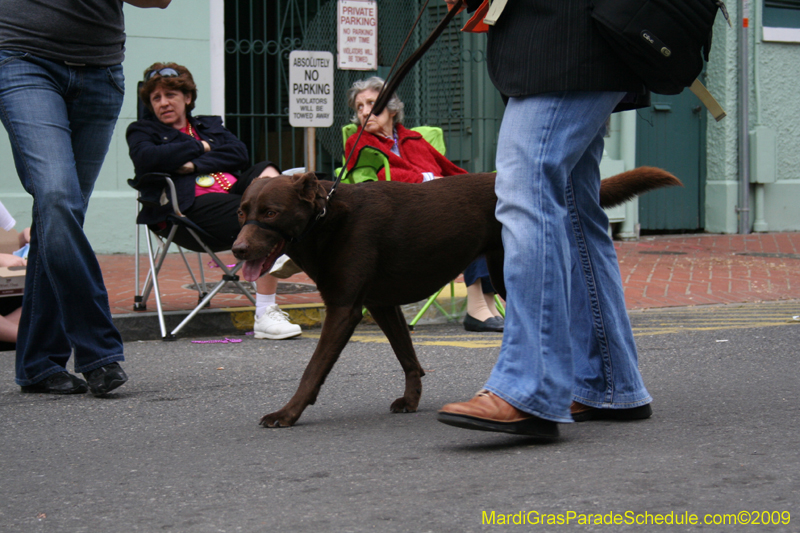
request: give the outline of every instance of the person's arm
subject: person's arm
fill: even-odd
[[[135,168],[136,174],[140,175],[152,172],[160,172],[173,173],[188,161],[200,156],[204,153],[203,145],[198,141],[186,135],[178,135],[171,142],[159,144],[154,141],[154,126],[148,121],[143,120],[132,123],[128,128],[126,137],[129,147],[129,154]]]
[[[250,163],[246,145],[234,135],[226,129],[221,133],[215,134],[215,142],[211,143],[211,150],[199,156],[194,158],[190,161],[194,166],[196,172],[206,173],[210,172],[223,171],[229,172],[244,169],[250,166]]]
[[[401,148],[402,158],[395,155],[390,156],[391,177],[393,181],[401,181],[413,183],[418,183],[446,176],[467,173],[462,169],[454,164],[440,153],[426,140],[418,135],[401,139]],[[402,163],[407,161],[407,165]]]
[[[468,172],[453,163],[443,155],[431,146],[430,151],[439,167],[439,172],[434,172],[436,178],[447,176],[466,174]]]
[[[404,169],[397,166],[393,166],[390,161],[391,181],[414,183],[422,183],[424,179],[423,174],[420,172]],[[380,179],[384,179],[385,172],[382,168],[378,174]]]
[[[171,0],[123,0],[124,2],[139,8],[157,8],[164,9],[170,4]]]
[[[0,267],[26,266],[27,262],[23,258],[10,254],[0,253]]]
[[[30,242],[30,227],[26,227],[23,231],[18,234],[18,242],[20,249]]]

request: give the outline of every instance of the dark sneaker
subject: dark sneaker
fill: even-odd
[[[124,384],[128,379],[126,374],[118,363],[115,362],[90,371],[83,374],[87,381],[90,392],[95,396],[101,396],[106,394]]]
[[[21,392],[26,393],[65,394],[79,394],[87,392],[87,383],[79,378],[64,371],[52,375],[34,384],[25,386],[21,386]]]

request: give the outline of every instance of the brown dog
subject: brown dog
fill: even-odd
[[[279,411],[265,415],[260,421],[264,427],[288,427],[295,423],[309,404],[314,404],[321,387],[362,317],[362,306],[367,308],[388,339],[405,373],[405,393],[391,404],[391,412],[415,412],[421,397],[423,371],[418,361],[400,305],[423,300],[460,274],[468,264],[481,255],[486,257],[493,286],[505,298],[501,225],[495,218],[494,173],[448,177],[421,184],[378,182],[339,186],[330,201],[326,200],[332,182],[318,181],[313,173],[253,181],[243,196],[239,215],[241,230],[231,250],[237,258],[246,262],[242,272],[246,280],[255,281],[284,252],[315,281],[327,309],[319,341],[293,398]],[[600,204],[608,208],[651,189],[682,184],[676,177],[658,168],[642,167],[602,181]]]

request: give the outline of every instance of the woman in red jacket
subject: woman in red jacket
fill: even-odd
[[[356,164],[360,150],[369,147],[380,150],[388,159],[392,181],[419,183],[442,177],[468,173],[447,159],[424,139],[420,133],[405,128],[402,124],[404,116],[402,101],[394,93],[381,114],[376,116],[370,114],[374,103],[385,81],[378,77],[372,77],[365,80],[357,80],[348,91],[348,105],[356,111],[352,121],[360,125],[359,130],[347,140],[345,150],[348,155],[354,147],[355,151],[348,164],[348,169],[352,169]],[[494,304],[494,291],[489,278],[487,265],[484,258],[479,258],[468,266],[464,273],[464,278],[467,285],[467,314],[464,321],[464,328],[469,331],[503,331],[504,319],[499,314]],[[378,180],[386,180],[385,169],[378,171]],[[357,135],[363,128],[363,135]]]

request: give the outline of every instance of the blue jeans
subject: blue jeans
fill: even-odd
[[[69,357],[73,352],[75,372],[85,372],[124,359],[121,336],[112,322],[107,294],[98,262],[83,229],[88,202],[108,148],[124,96],[124,79],[121,65],[106,68],[76,67],[9,50],[0,50],[0,117],[8,133],[17,171],[24,188],[33,198],[31,236],[22,312],[17,342],[16,381],[20,386],[31,385],[65,369]]]
[[[500,355],[485,387],[521,410],[555,422],[572,422],[569,407],[572,400],[600,408],[631,408],[651,402],[638,369],[637,352],[625,305],[616,253],[608,231],[608,219],[599,205],[600,167],[606,121],[624,93],[597,93],[564,92],[509,99],[499,135],[496,190],[498,198],[496,214],[503,227],[502,233],[505,250],[504,274],[507,291],[505,330]]]

